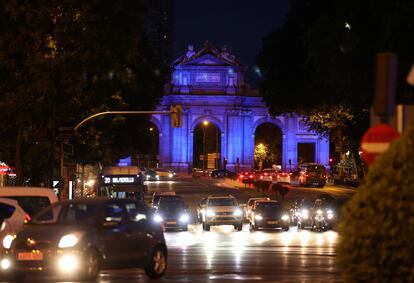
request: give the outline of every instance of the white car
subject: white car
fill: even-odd
[[[2,242],[4,237],[9,234],[13,234],[16,231],[26,222],[30,220],[30,216],[21,208],[16,200],[5,198],[0,198],[0,214],[3,220],[0,226],[0,241]],[[1,244],[0,249],[1,251],[2,246]]]
[[[203,229],[209,232],[210,226],[217,225],[233,225],[238,231],[242,231],[243,217],[243,211],[239,206],[237,201],[234,197],[230,195],[224,196],[209,196],[206,202],[205,208],[203,212],[202,218],[203,222]]]
[[[0,198],[7,198],[16,200],[22,209],[31,217],[38,212],[44,208],[58,201],[58,198],[56,194],[53,190],[48,188],[32,187],[4,187],[0,189]]]
[[[290,184],[291,182],[291,176],[292,174],[288,172],[278,172],[276,178],[277,183],[285,183]]]
[[[156,168],[158,169],[154,169],[154,170],[159,177],[160,180],[171,180],[175,178],[176,177],[176,173],[174,171],[162,168]]]

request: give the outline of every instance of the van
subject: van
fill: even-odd
[[[316,186],[321,188],[325,187],[327,174],[326,173],[326,169],[324,165],[313,163],[306,163],[299,166],[299,184],[302,186]]]
[[[18,203],[29,216],[32,217],[41,210],[46,207],[58,201],[58,198],[56,194],[53,190],[48,188],[32,187],[0,187],[0,198],[7,198],[16,200]]]

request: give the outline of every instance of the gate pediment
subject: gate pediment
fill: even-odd
[[[202,66],[231,66],[233,65],[229,63],[224,60],[218,58],[212,55],[208,54],[207,54],[193,60],[187,62],[182,65]]]

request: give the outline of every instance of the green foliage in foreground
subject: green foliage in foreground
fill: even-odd
[[[358,191],[345,207],[339,229],[341,240],[338,247],[338,260],[343,270],[344,279],[348,282],[414,282],[414,159],[414,127],[405,133],[401,139],[392,144],[389,150],[381,156],[369,170],[368,174]]]

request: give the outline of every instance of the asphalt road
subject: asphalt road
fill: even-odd
[[[210,232],[203,231],[200,224],[192,223],[187,232],[165,232],[169,252],[168,269],[164,276],[159,282],[332,282],[341,282],[340,271],[335,263],[336,245],[338,241],[338,235],[336,231],[314,232],[306,230],[299,230],[295,227],[291,227],[289,231],[260,231],[250,232],[247,224],[243,226],[243,230],[237,233],[232,226],[224,226],[212,227]],[[252,189],[236,189],[229,186],[228,182],[206,179],[194,181],[190,179],[183,179],[171,182],[159,182],[149,183],[149,193],[145,199],[149,200],[152,192],[157,191],[175,191],[184,197],[195,215],[195,207],[198,201],[209,194],[216,193],[229,193],[235,196],[242,203],[250,197],[260,194]],[[347,199],[357,190],[330,186],[320,189],[292,187],[286,198],[286,202],[298,197],[312,197],[322,193],[328,193],[337,198]],[[101,272],[98,282],[152,282],[140,269],[127,269],[125,270],[106,270]],[[53,282],[53,279],[30,276],[25,282]]]

